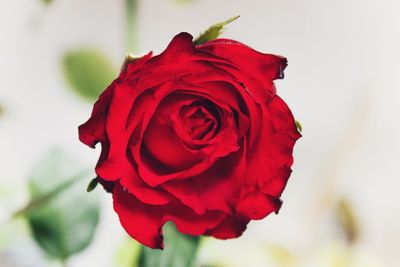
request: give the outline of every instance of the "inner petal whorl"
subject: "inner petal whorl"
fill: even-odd
[[[205,107],[205,100],[200,102],[195,102],[191,104],[182,107],[179,113],[179,122],[186,133],[192,140],[202,141],[206,141],[210,139],[215,136],[218,130],[219,126],[219,116],[218,112],[212,112]]]

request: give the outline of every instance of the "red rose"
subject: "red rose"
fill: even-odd
[[[241,235],[249,221],[263,218],[272,212],[278,212],[281,205],[280,196],[291,173],[293,145],[300,136],[289,108],[276,93],[273,80],[281,77],[287,61],[283,57],[260,53],[241,43],[226,39],[218,39],[194,47],[191,34],[181,33],[174,38],[164,52],[157,56],[147,55],[129,64],[116,80],[106,89],[94,106],[91,118],[79,128],[80,140],[92,148],[99,141],[102,146],[102,152],[95,171],[102,183],[106,183],[113,194],[114,208],[118,214],[122,225],[131,236],[143,244],[152,248],[162,248],[162,226],[167,221],[173,221],[180,232],[192,235],[208,235],[222,239],[233,238]]]

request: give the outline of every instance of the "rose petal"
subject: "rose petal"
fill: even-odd
[[[169,203],[173,197],[161,188],[155,187],[151,188],[145,183],[143,181],[137,174],[135,170],[132,167],[130,170],[126,171],[120,180],[120,184],[124,187],[126,191],[134,195],[137,199],[146,204],[155,205],[164,205]]]
[[[197,49],[209,52],[223,58],[227,58],[236,65],[240,67],[241,70],[261,80],[265,88],[267,88],[273,92],[275,92],[275,87],[270,82],[278,78],[283,78],[283,71],[287,65],[287,60],[283,57],[270,54],[264,54],[257,51],[248,46],[236,41],[227,39],[217,39],[198,46]]]
[[[162,164],[153,164],[154,168],[158,165],[163,165],[169,168],[174,172],[189,168],[201,161],[204,157],[204,153],[201,151],[194,151],[189,149],[182,143],[182,139],[178,136],[174,130],[174,125],[179,122],[177,118],[180,109],[182,106],[191,104],[194,101],[198,99],[198,97],[172,94],[164,99],[160,104],[154,114],[143,135],[143,144],[153,159]],[[142,158],[145,157],[142,153]]]
[[[122,76],[129,76],[133,74],[138,70],[152,57],[153,53],[151,50],[149,53],[141,57],[129,62],[126,67],[126,72],[121,74],[120,79],[125,78]]]
[[[246,164],[246,147],[244,141],[241,142],[241,150],[217,161],[210,169],[198,176],[191,178],[190,181],[180,180],[174,180],[163,184],[162,187],[167,191],[176,197],[184,204],[192,209],[198,214],[203,214],[210,210],[215,210],[222,211],[227,214],[232,214],[240,196],[240,189],[245,180]]]
[[[114,209],[118,215],[122,225],[129,235],[141,243],[151,248],[162,248],[163,241],[161,228],[162,228],[163,223],[162,219],[163,215],[158,208],[149,208],[150,206],[144,204],[131,195],[126,192],[124,192],[121,186],[115,186],[113,191]]]
[[[281,202],[277,199],[271,196],[267,195],[255,191],[250,193],[249,193],[243,197],[236,208],[238,214],[244,217],[249,219],[258,220],[262,219],[266,216],[272,212],[278,212],[281,205]]]
[[[88,121],[78,127],[79,133],[79,138],[81,142],[87,145],[92,148],[95,148],[95,145],[99,142],[108,140],[105,132],[106,122],[106,115],[108,111],[111,101],[113,97],[115,86],[115,81],[99,96],[99,98],[94,105],[93,110],[91,116]]]
[[[248,219],[239,218],[232,216],[227,216],[221,224],[214,228],[207,231],[205,234],[206,235],[212,236],[219,239],[227,239],[236,238],[242,235],[242,234],[246,229],[247,225],[249,221]]]
[[[79,137],[82,142],[93,148],[97,142],[101,142],[102,146],[102,151],[96,167],[97,169],[104,163],[111,166],[110,162],[106,162],[109,156],[110,150],[115,152],[115,149],[111,147],[108,134],[107,133],[107,128],[110,127],[107,122],[110,121],[109,116],[110,109],[114,109],[112,103],[119,102],[119,99],[114,101],[114,97],[118,98],[118,92],[116,95],[116,91],[119,86],[120,80],[125,74],[124,72],[121,77],[113,82],[100,96],[93,108],[92,114],[89,120],[79,127]],[[137,70],[151,57],[151,52],[149,54],[129,64],[130,71]],[[120,177],[111,173],[107,173],[103,178],[99,173],[103,173],[105,172],[96,170],[96,172],[100,177],[110,181],[118,179]],[[111,120],[113,125],[118,121]],[[118,158],[115,158],[110,161],[118,161]],[[112,143],[114,148],[115,143],[114,140]]]
[[[174,70],[177,68],[191,70],[190,66],[186,65],[182,66],[183,62],[187,63],[196,61],[206,65],[210,63],[217,63],[237,69],[237,67],[232,64],[228,58],[223,58],[213,54],[206,51],[196,49],[192,41],[193,37],[192,35],[186,32],[181,32],[174,37],[171,41],[167,47],[161,54],[157,56],[152,58],[147,66],[145,66],[145,70],[150,72],[155,71],[166,68],[175,74],[180,74]],[[191,71],[186,72],[190,73]]]
[[[96,172],[101,178],[108,180],[115,180],[121,178],[123,175],[122,171],[132,166],[124,166],[127,164],[126,157],[126,153],[128,148],[128,144],[134,137],[141,138],[139,134],[135,134],[135,130],[139,128],[142,124],[142,119],[143,115],[149,107],[156,106],[157,102],[154,98],[154,93],[151,89],[139,95],[137,93],[134,89],[136,87],[130,88],[123,84],[118,84],[115,88],[114,97],[109,109],[107,116],[106,133],[110,141],[109,150],[107,157],[104,161],[97,165]]]
[[[280,197],[285,187],[290,176],[292,171],[289,165],[287,165],[282,168],[280,173],[273,178],[267,181],[263,182],[260,183],[260,189],[262,193],[278,197]]]
[[[258,145],[253,147],[248,153],[247,172],[246,185],[242,191],[242,196],[237,209],[243,214],[246,214],[251,219],[260,219],[273,211],[278,212],[280,206],[280,202],[279,198],[290,174],[290,167],[293,162],[293,147],[297,139],[301,136],[297,129],[292,115],[288,107],[278,96],[274,96],[263,108],[263,123]]]
[[[143,244],[152,248],[163,248],[162,226],[167,221],[173,221],[180,232],[191,235],[199,235],[204,234],[207,230],[212,229],[221,223],[225,217],[224,213],[216,212],[209,212],[203,216],[196,215],[189,209],[179,204],[178,202],[167,205],[160,206],[146,205],[139,201],[132,195],[123,191],[122,186],[115,186],[113,193],[114,204],[114,208],[118,215],[122,225],[129,235]]]

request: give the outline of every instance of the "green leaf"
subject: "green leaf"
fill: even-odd
[[[164,235],[164,250],[159,250],[151,249],[147,247],[143,246],[139,260],[139,267],[189,267],[193,265],[195,256],[199,246],[199,237],[195,237],[179,233],[174,224],[169,222],[165,225],[163,229]]]
[[[239,15],[234,17],[233,17],[225,21],[215,24],[209,28],[203,33],[194,40],[194,44],[197,45],[202,44],[207,42],[218,38],[223,31],[224,27],[228,24],[234,21],[240,17]]]
[[[92,179],[89,184],[88,183],[87,190],[85,191],[89,192],[93,191],[97,186],[99,182],[97,176],[96,178]]]
[[[297,128],[299,132],[302,132],[303,128],[301,123],[297,120],[295,120],[295,123]]]
[[[71,87],[76,92],[82,96],[90,100],[95,100],[106,88],[112,81],[116,74],[114,68],[106,57],[101,53],[93,49],[81,48],[80,49],[72,50],[66,53],[63,57],[62,62],[62,66],[66,79]]]
[[[84,172],[79,171],[80,167],[73,159],[62,152],[58,150],[53,150],[41,160],[35,166],[29,181],[29,192],[32,199],[30,203],[40,203],[40,205],[28,205],[29,209],[25,209],[23,213],[26,217],[34,239],[49,257],[58,259],[64,261],[72,255],[81,251],[89,245],[93,238],[94,234],[99,218],[99,204],[94,194],[87,195],[84,188],[87,176]]]

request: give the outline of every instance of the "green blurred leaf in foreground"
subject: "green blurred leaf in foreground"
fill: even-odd
[[[71,87],[73,89],[82,96],[90,100],[95,100],[102,93],[115,77],[115,71],[112,65],[104,55],[96,50],[85,48],[79,48],[65,53],[62,60],[62,66],[66,79]]]
[[[163,228],[164,240],[164,250],[151,249],[144,246],[143,245],[139,259],[139,267],[189,267],[193,265],[195,256],[199,246],[199,237],[195,237],[179,233],[174,224],[168,221]]]
[[[235,16],[225,21],[213,25],[209,28],[203,33],[194,40],[194,44],[197,45],[202,44],[207,42],[218,38],[221,33],[222,33],[225,26],[230,23],[238,19],[241,16]]]
[[[58,259],[64,261],[71,255],[81,251],[89,245],[93,238],[95,230],[99,220],[99,204],[94,194],[88,195],[85,190],[86,178],[88,178],[86,174],[79,171],[79,166],[76,162],[59,150],[53,150],[40,161],[35,166],[29,181],[29,191],[31,198],[31,203],[37,203],[39,199],[39,205],[29,205],[26,207],[32,207],[27,209],[23,213],[26,217],[32,233],[35,240],[46,253],[49,257]]]

